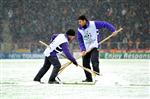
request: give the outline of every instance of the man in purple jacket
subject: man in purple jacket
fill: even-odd
[[[65,33],[67,34],[53,34],[51,37],[51,43],[49,44],[49,48],[46,48],[44,52],[45,57],[45,61],[43,66],[38,73],[34,79],[34,81],[42,82],[41,81],[41,79],[44,75],[49,69],[51,65],[51,63],[54,67],[48,82],[50,84],[59,84],[59,82],[55,80],[56,77],[58,73],[61,66],[61,65],[58,59],[57,54],[57,53],[62,52],[64,53],[67,58],[77,66],[78,65],[75,59],[70,52],[69,48],[69,44],[68,43],[72,41],[75,37],[75,31],[71,29],[70,29]]]
[[[114,26],[107,22],[103,21],[91,21],[87,20],[87,18],[83,15],[82,15],[78,17],[78,21],[79,25],[77,36],[80,49],[81,53],[81,54],[83,57],[83,66],[87,68],[91,69],[90,65],[90,61],[91,61],[93,70],[100,74],[99,65],[99,56],[98,49],[99,45],[98,43],[100,40],[100,35],[98,31],[103,28],[107,28],[109,31],[114,32],[115,30]],[[85,82],[91,82],[93,81],[92,76],[89,72],[85,71],[84,70],[86,78],[86,79],[82,81]]]

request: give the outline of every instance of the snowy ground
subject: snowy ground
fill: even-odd
[[[123,60],[125,59],[119,60],[115,59],[115,60],[111,59],[109,60],[105,59],[105,60],[100,59],[100,67],[102,76],[99,77],[99,81],[94,85],[65,85],[39,84],[32,81],[34,77],[39,70],[43,64],[44,59],[28,60],[19,59],[17,60],[0,60],[0,99],[113,99],[150,99],[150,60],[135,60],[137,59],[129,60]],[[63,81],[80,81],[84,79],[84,75],[83,71],[80,67],[76,67],[72,65],[68,67],[59,75],[59,78]],[[43,78],[42,81],[47,82],[52,69],[52,67],[46,74]],[[60,60],[62,64],[68,61],[62,59]],[[81,60],[79,60],[80,65],[81,64]]]

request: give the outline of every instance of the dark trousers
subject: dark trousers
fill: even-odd
[[[91,69],[90,63],[91,61],[93,70],[99,73],[100,73],[99,66],[99,54],[97,48],[92,49],[89,53],[88,53],[84,56],[83,57],[83,65],[86,69],[87,68]],[[92,81],[92,77],[91,73],[88,72],[84,70],[85,74],[87,80]]]
[[[51,63],[54,67],[50,76],[49,81],[55,81],[55,79],[58,73],[61,66],[61,65],[57,57],[56,57],[48,56],[50,57],[45,57],[45,61],[43,66],[39,71],[37,75],[35,76],[34,81],[40,81],[41,79],[44,75],[49,69],[51,65]]]

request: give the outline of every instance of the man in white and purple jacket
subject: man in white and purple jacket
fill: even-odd
[[[49,69],[52,64],[54,67],[48,82],[50,84],[59,84],[59,82],[55,80],[55,79],[58,74],[59,70],[61,66],[59,59],[58,61],[57,53],[63,52],[67,58],[77,66],[78,65],[75,59],[72,55],[69,49],[69,42],[73,41],[75,37],[75,31],[71,29],[70,29],[65,33],[67,34],[53,34],[50,39],[51,39],[50,42],[49,47],[51,48],[46,48],[44,52],[45,57],[45,61],[43,66],[39,71],[35,78],[34,77],[34,81],[42,82],[41,81],[41,79],[44,75]]]
[[[116,31],[115,30],[114,26],[107,22],[103,21],[91,21],[87,20],[87,18],[83,15],[82,15],[78,17],[78,22],[79,24],[77,36],[78,41],[81,53],[81,54],[83,57],[83,66],[87,68],[91,69],[90,65],[90,61],[91,61],[93,70],[100,74],[99,65],[99,56],[98,49],[99,45],[98,43],[100,40],[100,36],[99,29],[106,28],[110,31],[112,32]],[[86,71],[84,71],[85,73],[86,79],[82,81],[85,82],[91,82],[93,81],[91,73],[90,73]]]

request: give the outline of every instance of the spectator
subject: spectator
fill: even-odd
[[[150,23],[149,18],[150,14],[149,9],[149,1],[147,0],[123,0],[125,1],[119,0],[114,1],[112,0],[74,0],[70,2],[69,0],[1,0],[0,6],[0,33],[3,33],[3,30],[4,26],[2,25],[4,21],[5,20],[9,21],[9,26],[12,38],[14,44],[18,44],[17,42],[22,43],[19,45],[22,45],[27,42],[25,37],[28,37],[29,42],[31,43],[26,46],[29,50],[30,49],[31,45],[42,39],[43,40],[52,33],[58,32],[62,32],[68,28],[72,28],[76,29],[77,28],[76,21],[76,17],[77,17],[82,14],[86,14],[89,18],[93,20],[98,19],[107,21],[113,24],[117,27],[122,26],[120,27],[124,27],[124,33],[127,35],[120,35],[116,37],[115,41],[113,40],[112,39],[111,46],[113,48],[117,48],[116,44],[125,43],[127,38],[132,41],[136,42],[137,35],[141,35],[142,36],[137,38],[139,38],[141,43],[139,44],[144,44],[143,48],[149,48],[149,39],[148,37],[149,31],[144,31],[149,28]],[[0,42],[4,42],[4,37],[3,39],[0,35]],[[129,47],[125,46],[122,48],[129,49],[127,48]],[[102,34],[103,39],[105,35]],[[106,47],[101,47],[104,48],[108,48]],[[47,38],[46,41],[48,41]],[[33,49],[36,50],[36,48]],[[86,3],[89,2],[91,3]]]

